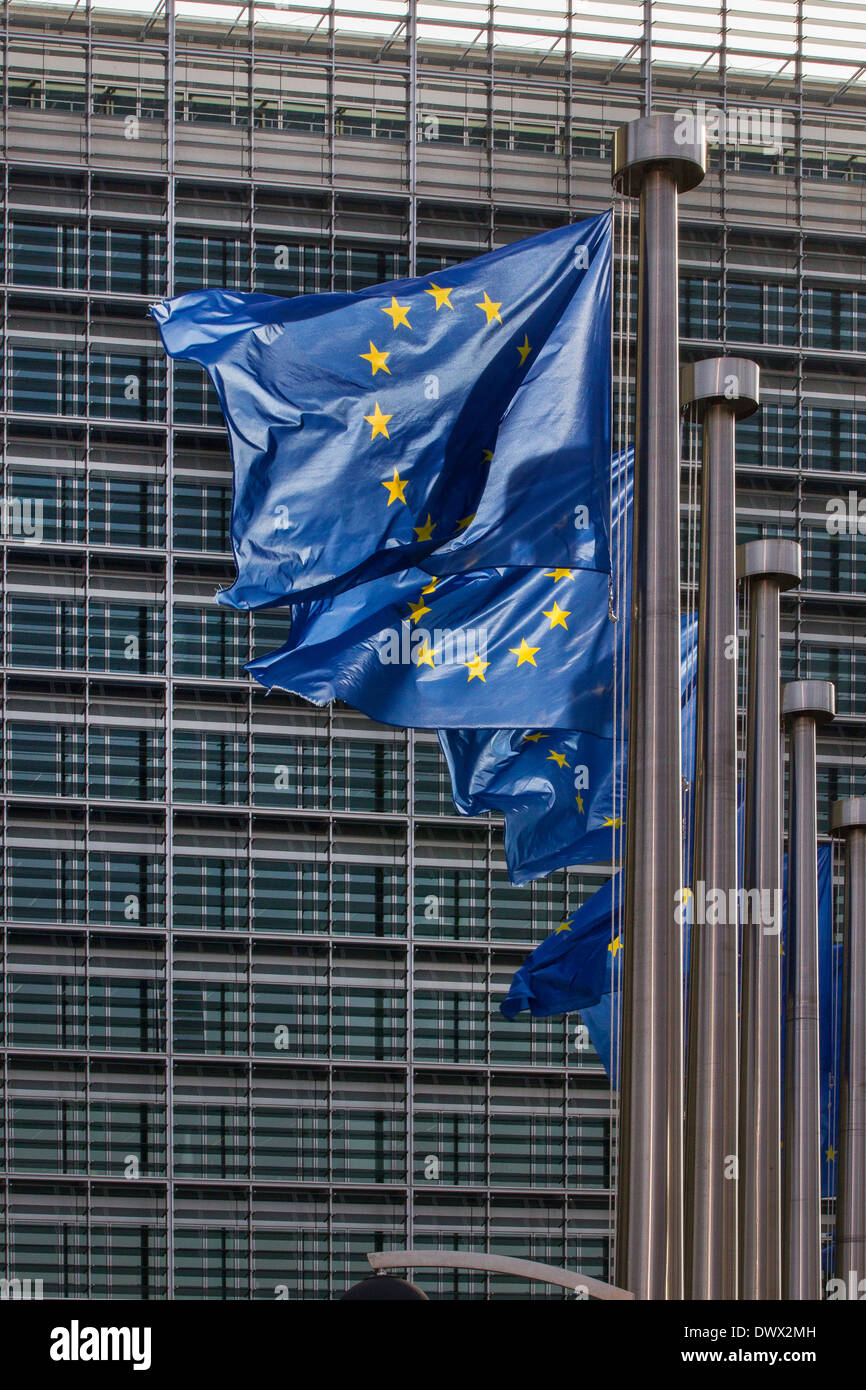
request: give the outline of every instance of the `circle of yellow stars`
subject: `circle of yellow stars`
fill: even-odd
[[[402,329],[413,332],[410,315],[420,308],[420,303],[402,303],[398,296],[392,294],[389,305],[379,305],[380,311],[390,319],[391,331],[395,333]],[[383,409],[379,399],[375,397],[372,411],[362,417],[370,426],[370,444],[380,438],[391,442],[395,416]],[[358,354],[360,360],[369,364],[372,380],[380,373],[389,377],[393,374],[389,362],[394,350],[384,348],[372,337],[367,339],[368,350]],[[401,476],[396,464],[390,478],[382,479],[380,484],[387,494],[386,506],[409,505],[406,493],[410,478]],[[435,314],[443,311],[456,312],[451,296],[457,293],[455,286],[431,280],[424,293],[432,299]],[[481,300],[473,300],[474,307],[485,315],[485,328],[503,324],[502,301],[495,301],[484,288]],[[541,645],[532,645],[522,634],[519,644],[507,651],[517,659],[515,669],[527,666],[537,669]],[[423,598],[434,591],[437,582],[435,578],[424,589],[416,602],[409,602],[407,622],[415,625],[432,610]],[[567,631],[571,611],[555,600],[550,608],[542,609],[542,614],[548,621],[548,631],[561,626]],[[475,681],[485,684],[491,663],[476,655],[464,663],[469,684]],[[433,541],[438,523],[429,511],[412,529],[417,541],[423,543]],[[436,653],[425,639],[415,653],[416,666],[427,665],[435,669]],[[528,333],[524,333],[522,343],[514,343],[520,367],[525,365],[533,350]],[[558,568],[546,574],[556,585],[573,577],[570,569]],[[569,766],[564,755],[553,751],[548,757],[561,768]],[[460,519],[455,527],[458,533],[468,528],[474,519],[473,514]],[[493,459],[493,450],[484,449],[480,462],[487,466]],[[582,797],[577,796],[578,807],[583,812]]]
[[[433,611],[425,598],[434,594],[439,581],[434,575],[421,590],[417,599],[407,601],[408,613],[403,621],[411,625],[417,625],[421,618]],[[542,649],[541,644],[534,646],[522,635],[519,645],[506,650],[517,659],[512,669],[518,669],[524,665],[538,669],[537,657]],[[488,670],[493,663],[478,654],[461,663],[467,671],[467,685],[477,680],[486,686]],[[568,631],[568,619],[573,612],[554,600],[550,608],[541,608],[541,614],[548,620],[548,632],[560,627]],[[415,664],[436,668],[437,648],[431,648],[425,638],[414,654]],[[425,522],[413,529],[420,541],[430,539],[436,527],[429,512]],[[394,469],[394,478],[381,484],[389,491],[389,504],[406,484]],[[559,569],[545,573],[545,577],[552,579],[555,585],[573,577],[572,569]],[[570,768],[565,753],[554,750],[547,757],[561,769]],[[549,736],[541,731],[523,734],[524,741],[537,742]],[[578,793],[576,800],[579,812],[584,813],[583,797]],[[619,819],[607,818],[604,825],[619,826]]]
[[[421,310],[421,300],[403,303],[397,295],[391,295],[389,304],[378,306],[380,312],[389,318],[391,331],[397,334],[399,330],[415,331],[410,315]],[[393,355],[393,349],[381,347],[381,338],[374,328],[374,337],[367,338],[368,350],[358,354],[360,360],[368,363],[373,381],[381,373],[386,377],[393,375],[389,360]],[[370,426],[370,444],[379,439],[392,441],[392,431],[399,428],[394,413],[387,413],[378,399],[374,398],[372,411],[362,417]],[[453,286],[431,279],[423,293],[433,301],[434,314],[444,310],[455,314],[461,307],[461,302],[453,303],[451,296],[464,293]],[[391,477],[382,480],[381,485],[387,493],[387,509],[396,504],[410,506],[406,491],[410,478],[400,476],[399,467],[395,466]],[[503,324],[503,302],[492,299],[488,291],[484,289],[480,300],[472,300],[470,305],[485,315],[484,329]],[[432,541],[438,523],[429,513],[412,528],[417,541],[422,543]],[[522,343],[514,343],[520,368],[525,365],[533,350],[528,333],[524,333]],[[524,641],[517,650],[518,665],[527,664],[535,665],[534,657],[539,648],[532,649]],[[466,530],[476,518],[472,513],[457,521],[455,535]],[[468,679],[484,679],[483,670],[473,666]],[[481,457],[482,464],[488,464],[493,458],[493,451],[485,448]],[[566,613],[551,619],[551,626],[558,625],[566,626]]]

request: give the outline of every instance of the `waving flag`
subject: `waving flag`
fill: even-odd
[[[561,923],[531,954],[515,974],[507,996],[500,1004],[500,1010],[506,1018],[513,1019],[525,1008],[535,1017],[546,1017],[596,1006],[611,988],[611,963],[621,948],[620,936],[611,934],[611,926],[619,912],[622,878],[618,872],[604,884],[574,915]]]
[[[539,1018],[578,1010],[610,1079],[615,1077],[618,1064],[618,1032],[621,1004],[618,959],[622,939],[611,933],[611,924],[620,918],[620,874],[614,875],[573,916],[565,921],[534,950],[516,973],[500,1011],[511,1020],[524,1008]],[[836,1179],[841,989],[841,947],[833,942],[832,847],[820,844],[817,855],[818,900],[820,1083],[822,1197],[834,1196]],[[788,894],[783,892],[783,943]],[[784,997],[781,1022],[784,1029]],[[787,855],[783,867],[787,875]]]
[[[614,855],[614,838],[619,821],[614,809],[618,775],[621,789],[624,745],[575,730],[439,729],[440,743],[449,768],[455,804],[462,815],[475,816],[494,810],[504,816],[505,856],[511,883],[522,885],[566,865],[609,861]]]
[[[598,572],[509,568],[436,578],[416,569],[361,585],[333,597],[294,605],[289,639],[278,651],[251,661],[246,669],[264,686],[282,688],[320,704],[339,697],[375,720],[407,727],[467,728],[511,725],[525,729],[536,721],[548,728],[582,729],[603,741],[612,737],[614,624],[609,614],[608,577]],[[566,595],[562,582],[566,574],[572,579]]]
[[[627,749],[622,735],[618,742],[589,733],[548,729],[459,729],[439,729],[439,740],[449,768],[455,804],[462,815],[474,816],[493,811],[504,815],[505,856],[511,882],[519,886],[567,865],[606,862],[614,857],[620,823]],[[687,777],[694,755],[696,615],[683,615],[681,680],[684,763]]]
[[[490,566],[549,565],[608,570],[607,524],[610,447],[610,302],[611,218],[608,212],[578,224],[555,229],[430,276],[375,286],[352,294],[321,294],[288,299],[218,290],[197,291],[151,307],[168,355],[205,366],[218,394],[228,429],[235,472],[231,535],[237,568],[236,583],[217,596],[220,603],[247,610],[335,592],[421,564],[437,551],[432,571],[440,576]]]

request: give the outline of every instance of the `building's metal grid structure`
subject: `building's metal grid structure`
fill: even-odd
[[[786,604],[786,673],[837,678],[842,716],[821,747],[822,799],[865,789],[857,741],[866,685],[866,615],[857,536],[827,539],[825,506],[866,472],[864,217],[866,150],[862,15],[857,4],[778,4],[757,25],[729,6],[549,3],[542,6],[382,0],[352,5],[39,4],[4,6],[4,497],[40,476],[59,520],[38,547],[4,524],[4,1136],[6,1273],[45,1279],[46,1294],[151,1297],[329,1297],[364,1272],[363,1251],[383,1245],[475,1245],[607,1273],[611,1220],[611,1100],[575,1019],[530,1027],[495,1022],[495,1001],[523,953],[604,877],[604,867],[557,875],[528,892],[504,889],[498,829],[454,817],[430,737],[375,727],[343,708],[321,713],[274,695],[267,703],[237,674],[250,645],[275,646],[279,618],[214,628],[213,590],[231,576],[206,493],[228,481],[222,428],[195,375],[163,370],[146,302],[201,282],[287,293],[349,287],[450,262],[609,205],[609,133],[641,110],[649,85],[659,108],[782,113],[780,150],[740,136],[715,149],[709,179],[681,208],[685,350],[729,349],[757,357],[763,369],[764,422],[743,427],[739,495],[743,537],[780,530],[804,541],[808,580]],[[463,1275],[427,1280],[443,1296],[527,1293],[510,1282]],[[132,289],[121,232],[149,233],[150,281]],[[134,768],[111,781],[111,730],[140,734]],[[106,1025],[111,989],[140,990],[135,1024]],[[54,663],[30,632],[51,592],[57,597]],[[48,796],[36,728],[55,730],[56,784]],[[130,605],[138,607],[139,670],[121,665]],[[263,1052],[263,1032],[304,1018],[284,1054]],[[265,788],[281,745],[290,795],[282,808]],[[63,880],[54,921],[38,905],[53,862]],[[426,914],[440,887],[454,900],[436,936]],[[135,536],[128,485],[136,485],[148,524]],[[375,864],[372,911],[352,879]],[[37,253],[35,227],[57,227],[54,252]],[[189,542],[197,489],[201,494],[202,543]],[[57,369],[54,406],[35,380]]]

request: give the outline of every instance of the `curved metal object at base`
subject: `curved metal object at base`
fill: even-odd
[[[568,1289],[584,1291],[593,1297],[605,1300],[634,1300],[633,1294],[589,1276],[533,1261],[511,1257],[464,1251],[407,1250],[403,1251],[369,1252],[366,1257],[372,1268],[378,1272],[398,1268],[440,1268],[463,1269],[505,1274],[551,1284]]]

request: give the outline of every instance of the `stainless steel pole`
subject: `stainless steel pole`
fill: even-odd
[[[633,522],[633,567],[625,900],[626,931],[618,1168],[616,1266],[618,1284],[644,1300],[683,1297],[682,1256],[682,930],[674,916],[682,881],[681,826],[679,494],[680,489],[677,243],[678,194],[701,183],[707,165],[704,129],[687,130],[669,113],[636,119],[615,133],[613,180],[625,195],[640,197],[637,376]]]
[[[791,682],[783,687],[783,715],[788,725],[790,742],[790,784],[788,854],[788,903],[786,945],[786,1022],[783,1167],[782,1278],[783,1298],[790,1300],[818,1300],[821,1296],[821,1254],[818,951],[816,732],[816,725],[835,716],[835,688],[831,682],[806,680]]]
[[[737,548],[738,576],[749,583],[749,632],[743,864],[743,881],[746,892],[765,894],[780,920],[747,924],[742,928],[739,1130],[739,1232],[740,1298],[748,1300],[780,1299],[781,1295],[781,1037],[780,908],[782,885],[780,734],[780,592],[799,583],[801,575],[801,549],[795,541],[767,537]]]
[[[690,948],[685,1149],[685,1293],[691,1299],[737,1299],[738,958],[737,867],[737,653],[735,474],[735,422],[758,409],[759,371],[755,363],[739,358],[716,357],[692,363],[682,370],[682,406],[693,405],[702,420],[701,537],[700,553],[693,903],[712,904],[705,921],[693,920]]]
[[[846,836],[845,915],[843,955],[843,995],[835,1247],[835,1275],[859,1293],[859,1283],[866,1277],[866,797],[853,797],[835,803],[832,809],[832,828]]]

